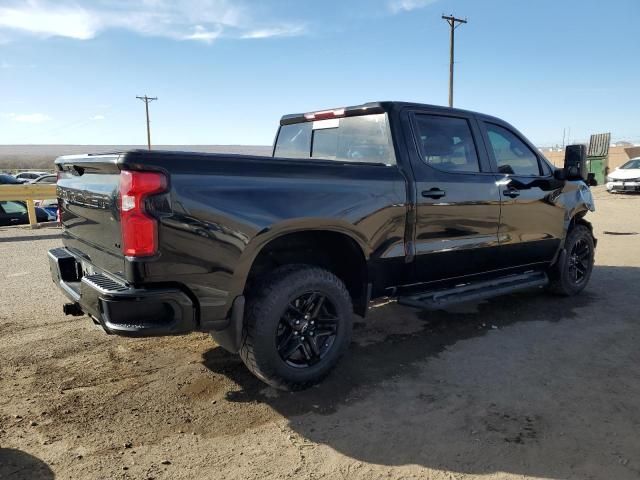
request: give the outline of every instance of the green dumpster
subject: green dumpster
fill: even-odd
[[[607,172],[608,164],[608,157],[607,156],[603,157],[587,157],[587,164],[588,172],[594,174],[598,185],[603,185],[606,181]]]
[[[594,174],[595,179],[599,185],[603,185],[606,181],[606,177],[608,172],[608,157],[611,138],[611,133],[599,134],[591,135],[590,141],[587,154],[587,164],[588,172]]]

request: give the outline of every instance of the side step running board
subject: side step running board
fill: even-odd
[[[448,289],[428,291],[408,296],[402,296],[398,298],[398,303],[404,305],[427,310],[438,310],[456,304],[481,300],[507,294],[521,290],[545,286],[550,282],[545,272],[531,272],[523,274],[512,275],[488,281],[469,283]]]

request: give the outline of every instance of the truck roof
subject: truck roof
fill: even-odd
[[[486,119],[500,120],[495,117],[477,112],[461,109],[435,105],[414,102],[394,101],[379,101],[375,102],[370,102],[358,105],[341,107],[304,113],[288,114],[281,117],[280,124],[283,125],[318,120],[328,118],[356,116],[368,114],[381,113],[396,111],[406,108],[417,108],[428,109],[432,111],[439,111],[443,113],[460,113],[469,114],[482,117]]]

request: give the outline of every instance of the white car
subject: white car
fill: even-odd
[[[34,184],[56,184],[57,182],[57,175],[55,174],[45,174],[40,176],[33,180],[30,180],[29,183]]]
[[[15,175],[15,178],[22,181],[29,182],[47,174],[47,172],[33,171],[25,171],[19,173]]]
[[[606,187],[609,192],[628,191],[633,191],[640,192],[640,157],[630,160],[610,173],[607,177]]]

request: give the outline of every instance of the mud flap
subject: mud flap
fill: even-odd
[[[234,301],[232,307],[228,326],[222,330],[212,331],[210,333],[215,342],[220,346],[231,353],[238,353],[242,340],[242,333],[244,321],[245,297],[243,296],[237,296]]]

